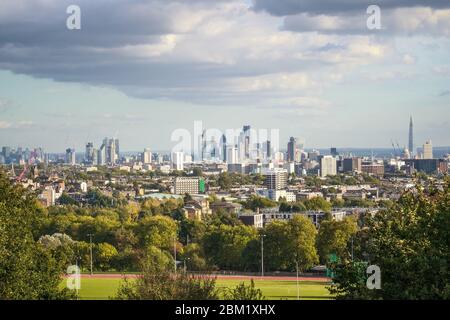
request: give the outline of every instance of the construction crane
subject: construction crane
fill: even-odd
[[[396,148],[392,139],[391,140],[392,145],[394,152],[394,157],[397,157],[397,152]]]

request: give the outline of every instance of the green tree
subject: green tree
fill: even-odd
[[[185,261],[187,269],[190,271],[205,271],[209,269],[209,267],[199,244],[197,243],[191,243],[184,247],[183,253],[181,259]]]
[[[226,172],[224,172],[220,174],[218,180],[218,185],[219,185],[221,189],[225,190],[229,190],[232,184],[232,181],[228,173]]]
[[[265,269],[268,271],[275,271],[288,270],[294,261],[292,257],[289,245],[289,228],[287,223],[283,221],[273,221],[264,228],[263,232],[265,236],[264,242]],[[261,252],[261,244],[259,241],[257,253]],[[258,262],[260,265],[260,255],[258,255],[259,258]]]
[[[312,210],[317,211],[321,210],[325,212],[330,212],[331,210],[331,203],[329,202],[325,199],[321,197],[314,197],[314,198],[306,200],[303,201],[303,204],[307,210]]]
[[[264,300],[265,298],[260,289],[256,289],[255,286],[254,281],[252,278],[251,281],[250,285],[247,285],[243,282],[234,288],[229,288],[225,290],[224,297],[227,300],[242,300],[246,301],[257,300]]]
[[[113,261],[117,258],[118,254],[118,252],[116,248],[110,244],[106,243],[99,243],[96,247],[94,251],[94,257],[96,264],[100,269],[101,270],[106,271],[112,269]]]
[[[419,186],[405,194],[392,207],[380,212],[372,218],[368,218],[365,226],[359,233],[361,243],[355,253],[358,260],[369,265],[377,265],[381,270],[381,290],[369,290],[364,286],[365,282],[360,280],[361,271],[353,263],[344,263],[335,267],[336,277],[330,291],[339,298],[346,299],[404,299],[408,300],[423,299],[450,299],[450,293],[450,179],[447,178],[441,191],[432,187],[424,190]]]
[[[277,204],[276,202],[269,199],[258,196],[252,195],[248,200],[243,203],[243,205],[245,209],[249,209],[255,211],[258,209],[275,207]]]
[[[70,297],[67,291],[59,288],[60,280],[63,272],[52,254],[33,238],[33,227],[40,216],[39,208],[34,197],[20,186],[12,185],[3,172],[0,172],[0,299],[64,299]]]
[[[215,279],[202,276],[195,276],[184,273],[173,274],[164,269],[153,266],[146,266],[144,270],[134,281],[125,280],[119,289],[117,294],[116,299],[125,300],[219,300],[219,293],[215,286]]]
[[[206,257],[211,265],[215,265],[222,269],[239,269],[244,265],[244,261],[242,257],[244,250],[249,242],[257,238],[257,233],[255,229],[251,227],[243,225],[232,226],[228,225],[213,225],[207,230],[203,240],[203,249]]]
[[[288,247],[291,247],[291,253],[293,256],[293,260],[298,264],[300,272],[306,270],[314,266],[314,264],[318,263],[318,257],[315,242],[317,232],[315,226],[308,218],[301,215],[295,215],[288,223],[289,228]]]
[[[264,241],[265,267],[269,270],[284,270],[291,271],[295,270],[297,262],[301,271],[309,268],[318,262],[318,257],[315,242],[317,232],[313,223],[307,218],[301,215],[296,215],[289,222],[281,221],[275,221],[269,224],[264,230],[265,237]]]
[[[177,226],[176,222],[172,219],[168,217],[164,216],[153,216],[149,217],[146,217],[140,220],[137,226],[135,231],[139,241],[140,245],[144,248],[150,246],[154,246],[158,248],[168,250],[172,250],[175,238],[177,234]]]
[[[349,256],[348,244],[350,239],[357,231],[357,224],[355,218],[346,217],[343,221],[325,220],[321,222],[317,237],[317,247],[321,262],[325,264],[327,261],[328,255],[334,253],[341,259],[347,259]]]

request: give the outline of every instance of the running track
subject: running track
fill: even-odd
[[[207,275],[205,276],[215,277],[219,280],[248,280],[252,279],[255,280],[278,281],[296,281],[297,279],[296,277],[282,276],[263,276],[265,277],[257,276],[230,275]],[[96,274],[92,275],[88,274],[82,274],[81,277],[87,279],[121,279],[125,276],[120,274]],[[299,277],[300,282],[301,281],[329,282],[331,278],[321,277]],[[137,278],[139,274],[126,274],[126,278]]]

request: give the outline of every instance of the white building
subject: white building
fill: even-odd
[[[144,164],[151,164],[152,160],[152,154],[150,149],[149,148],[145,148],[143,153],[142,160]]]
[[[427,141],[423,146],[423,159],[433,159],[433,148],[431,140],[429,141]]]
[[[103,143],[98,151],[97,162],[98,165],[105,165],[106,163],[106,145],[104,144]]]
[[[284,190],[276,190],[270,189],[268,190],[267,191],[268,197],[269,199],[275,201],[279,201],[281,197],[282,198],[286,199],[287,202],[295,202],[296,200],[296,195],[292,192],[291,192]]]
[[[287,181],[288,171],[285,169],[277,168],[273,168],[275,169],[270,169],[268,170],[264,173],[265,177],[265,185],[267,189],[271,189],[278,190],[285,189],[287,185]]]
[[[188,194],[199,194],[199,187],[200,179],[195,177],[176,177],[174,183],[174,193],[182,195],[187,193]]]
[[[75,149],[72,149],[70,148],[66,150],[66,163],[73,166],[74,165],[76,164],[76,158]]]
[[[184,170],[184,153],[182,152],[173,152],[172,155],[172,168],[175,170],[180,171]]]
[[[234,146],[231,146],[227,148],[227,153],[226,157],[228,165],[229,164],[237,164],[239,159],[238,148]]]
[[[321,177],[334,176],[337,174],[337,163],[336,158],[335,158],[331,156],[321,156],[320,159],[320,175]]]

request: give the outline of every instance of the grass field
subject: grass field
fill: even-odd
[[[103,300],[115,296],[122,280],[120,279],[100,279],[96,278],[92,279],[88,278],[82,278],[81,283],[81,288],[79,292],[80,299],[89,300]],[[297,299],[297,290],[296,281],[270,280],[256,280],[255,283],[256,287],[262,290],[264,296],[268,299],[274,300],[285,299]],[[327,284],[313,281],[300,281],[300,298],[303,300],[328,299],[333,299],[326,288]],[[243,280],[219,279],[216,283],[218,288],[231,287],[235,287]],[[251,281],[245,281],[244,282],[248,283]]]

